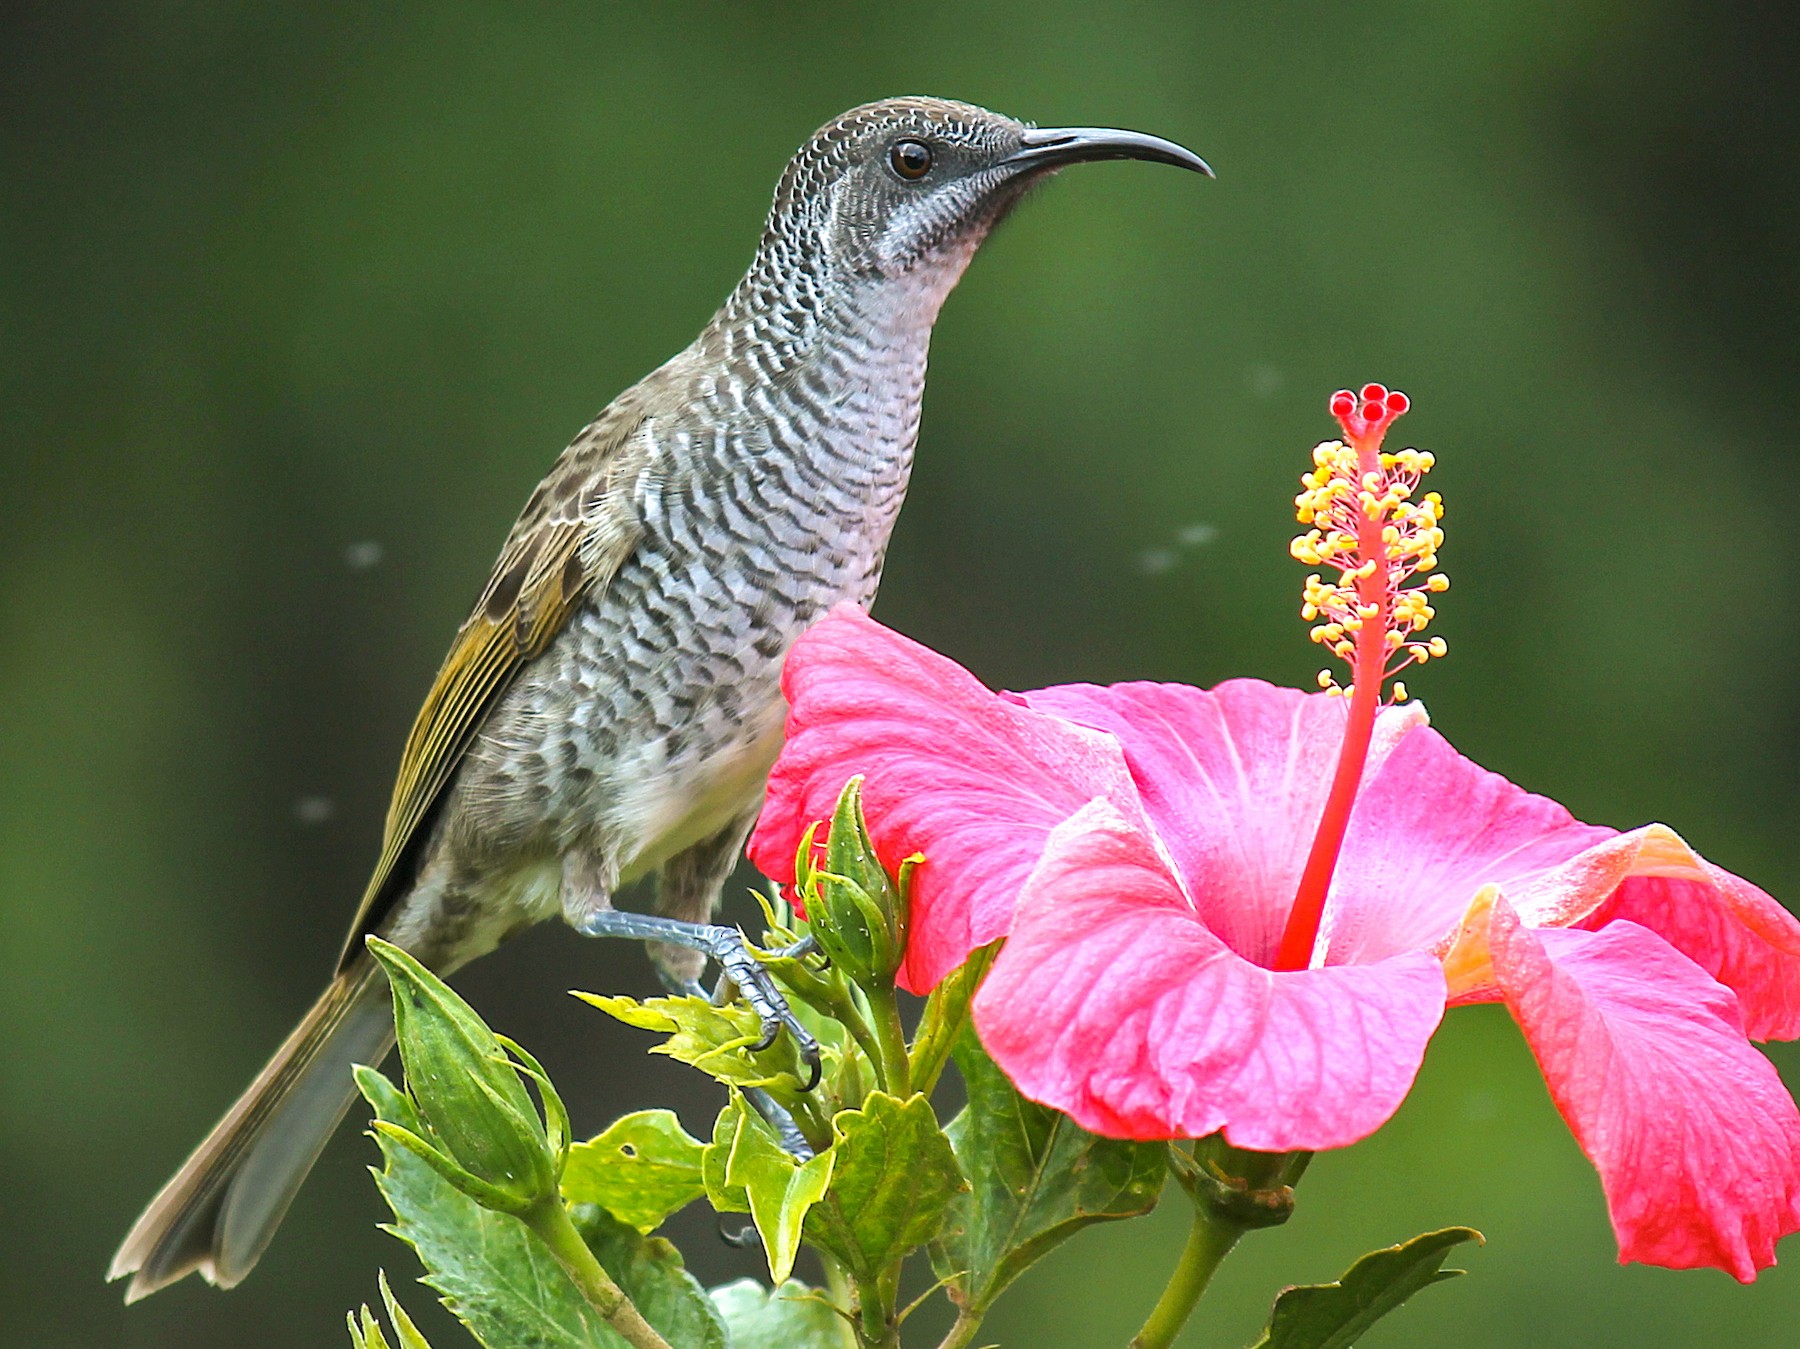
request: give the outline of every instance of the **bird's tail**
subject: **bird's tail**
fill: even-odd
[[[213,1285],[230,1288],[244,1278],[265,1250],[292,1199],[355,1095],[351,1065],[380,1063],[394,1039],[384,978],[367,955],[339,974],[247,1090],[139,1217],[113,1259],[108,1279],[134,1275],[125,1296],[131,1303],[196,1270]]]

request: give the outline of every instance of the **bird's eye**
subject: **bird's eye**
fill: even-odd
[[[933,162],[932,150],[925,144],[916,140],[907,139],[896,142],[891,148],[889,154],[889,165],[900,178],[910,181],[921,179],[930,169]]]

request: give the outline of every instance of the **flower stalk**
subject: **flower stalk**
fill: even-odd
[[[1292,1188],[1310,1161],[1311,1153],[1258,1153],[1232,1147],[1217,1135],[1198,1141],[1192,1156],[1171,1145],[1176,1178],[1194,1201],[1194,1218],[1184,1248],[1160,1298],[1128,1349],[1164,1349],[1173,1343],[1226,1256],[1246,1232],[1286,1222],[1293,1209]]]
[[[559,1197],[550,1194],[518,1214],[520,1220],[540,1238],[588,1302],[633,1349],[671,1349],[670,1345],[644,1318],[635,1305],[602,1266],[580,1234]]]
[[[1249,1228],[1197,1205],[1186,1243],[1171,1278],[1142,1328],[1132,1340],[1129,1349],[1167,1349],[1186,1322],[1226,1255]]]

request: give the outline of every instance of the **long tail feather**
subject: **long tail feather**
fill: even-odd
[[[108,1279],[134,1275],[125,1296],[131,1303],[195,1271],[213,1285],[230,1288],[244,1278],[264,1251],[299,1187],[356,1094],[349,1067],[355,1063],[378,1063],[394,1042],[385,981],[366,955],[337,977],[242,1096],[139,1217],[113,1259]]]

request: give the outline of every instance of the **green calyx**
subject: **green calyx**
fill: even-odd
[[[814,863],[814,828],[801,841],[796,863],[796,876],[810,929],[827,956],[855,982],[890,983],[904,956],[908,911],[908,882],[917,857],[902,863],[897,881],[887,873],[876,853],[863,813],[861,797],[862,778],[858,775],[847,782],[833,811],[822,868]]]
[[[569,1148],[570,1130],[566,1111],[539,1064],[515,1043],[493,1033],[467,1003],[408,953],[371,935],[366,946],[388,975],[394,1000],[396,1031],[407,1084],[429,1136],[380,1121],[374,1127],[418,1156],[463,1193],[489,1209],[517,1213],[556,1193]],[[529,1077],[537,1084],[549,1124],[532,1101],[521,1077]]]

